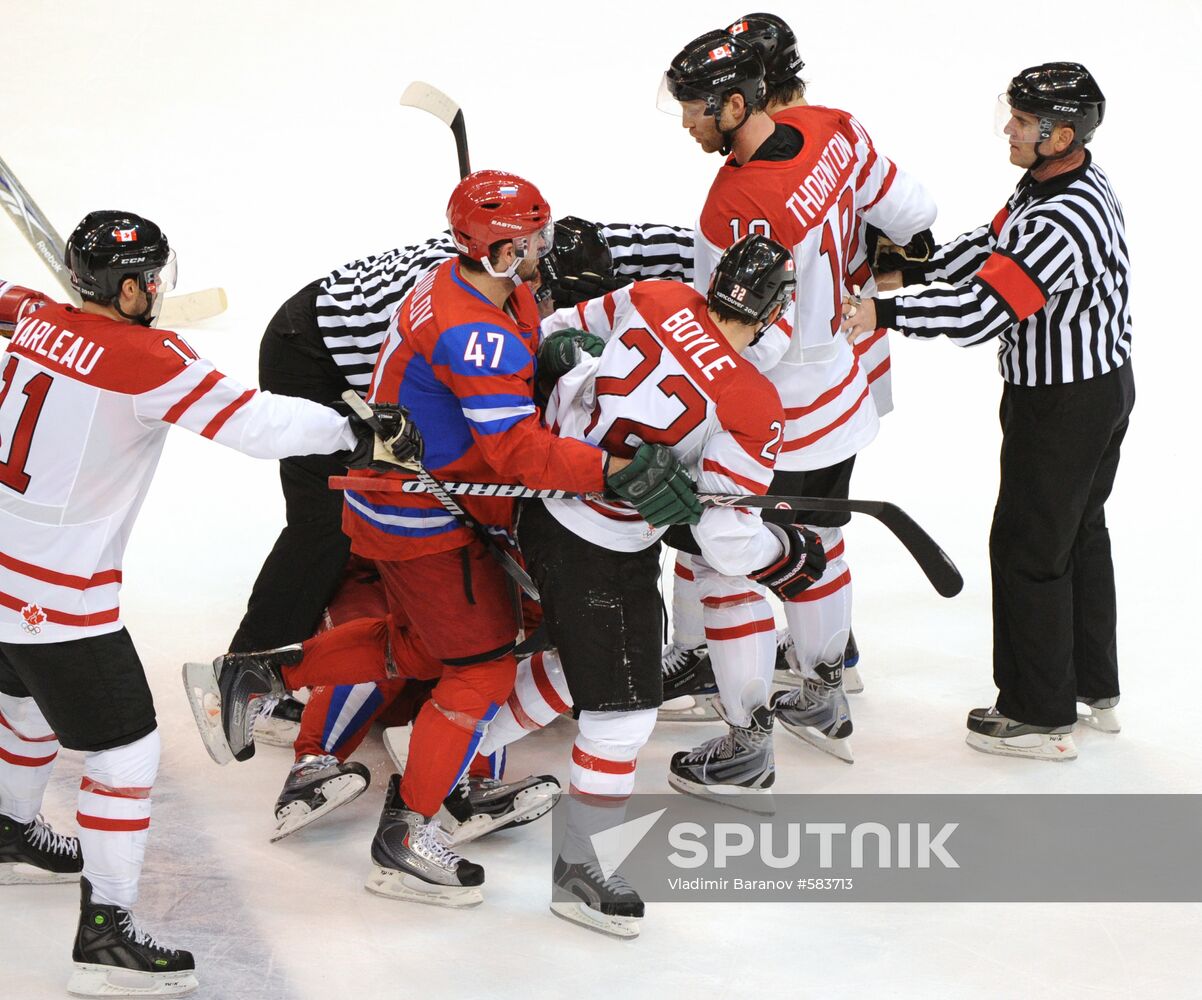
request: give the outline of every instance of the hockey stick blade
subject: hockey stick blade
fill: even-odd
[[[400,99],[401,105],[417,108],[435,116],[444,122],[452,131],[455,140],[461,180],[471,172],[464,117],[462,110],[456,102],[436,87],[422,81],[413,81],[406,89]]]
[[[956,596],[963,588],[962,576],[952,560],[920,525],[898,506],[888,502],[766,495],[702,494],[697,496],[702,505],[748,508],[806,510],[859,513],[874,517],[893,533],[912,556],[938,594],[948,598]],[[447,494],[520,499],[581,499],[580,494],[559,490],[536,490],[512,484],[462,483],[441,483],[441,487]],[[352,476],[330,476],[329,485],[331,489],[418,493],[427,491],[419,480],[383,480]]]
[[[433,494],[446,511],[459,520],[461,524],[472,532],[501,567],[533,601],[540,601],[540,596],[536,584],[520,564],[508,553],[501,549],[483,526],[473,518],[450,496],[441,483],[418,463],[414,473],[419,477],[414,485],[421,487],[419,491]],[[342,399],[351,409],[378,437],[383,438],[383,428],[368,404],[353,390],[347,390],[342,395]],[[331,477],[331,481],[335,478],[357,479],[361,483],[398,482],[394,480],[378,480],[365,477]],[[365,486],[361,488],[377,488]]]
[[[160,325],[169,329],[178,325],[191,325],[214,317],[224,312],[229,304],[224,288],[210,288],[196,292],[166,297],[160,317]]]

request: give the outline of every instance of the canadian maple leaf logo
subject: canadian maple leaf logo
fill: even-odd
[[[38,635],[41,630],[40,626],[46,621],[46,615],[43,609],[37,604],[31,602],[22,607],[20,612],[24,620],[23,629],[31,634]]]

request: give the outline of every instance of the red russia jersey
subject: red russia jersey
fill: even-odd
[[[457,260],[450,260],[424,276],[400,305],[377,359],[368,400],[405,405],[426,441],[424,465],[441,480],[519,484],[530,487],[590,491],[603,488],[603,454],[589,445],[557,438],[544,426],[532,398],[536,353],[540,341],[538,309],[528,286],[518,285],[503,311],[461,277]],[[403,560],[464,546],[472,536],[430,495],[385,493],[347,490],[343,524],[356,552],[373,559]],[[507,532],[512,529],[514,500],[471,497],[459,501],[481,523]]]
[[[702,492],[766,494],[784,428],[780,399],[770,382],[736,352],[709,318],[704,298],[679,281],[643,281],[554,314],[544,322],[544,333],[578,326],[608,339],[600,359],[587,358],[559,381],[547,406],[547,416],[561,435],[583,438],[621,456],[631,456],[640,443],[666,444],[688,469]],[[757,512],[708,507],[694,533],[708,562],[721,573],[738,576],[763,567],[780,555],[780,544],[763,525]],[[655,529],[624,503],[567,500],[546,502],[549,511],[571,531],[599,545],[622,551],[636,551],[651,545],[667,529]]]
[[[865,374],[846,339],[838,333],[843,295],[848,291],[848,269],[862,216],[892,236],[909,238],[933,219],[933,206],[920,185],[907,181],[897,187],[897,167],[876,152],[866,131],[846,112],[810,106],[782,110],[773,119],[801,131],[805,145],[793,159],[781,161],[755,160],[738,167],[731,160],[721,168],[711,188],[698,225],[695,287],[706,290],[721,252],[743,234],[757,231],[793,249],[799,287],[791,324],[778,324],[746,355],[778,386],[785,409],[786,427],[779,463],[783,469],[823,468],[849,457],[872,440],[880,426]]]
[[[68,306],[49,304],[19,319],[0,367],[0,642],[58,642],[121,629],[119,599],[124,548],[152,478],[170,425],[175,423],[241,451],[263,457],[330,452],[355,444],[346,420],[324,406],[247,389],[215,369],[174,333],[115,321]]]

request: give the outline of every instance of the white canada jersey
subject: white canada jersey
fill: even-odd
[[[667,445],[689,471],[701,492],[766,494],[784,429],[780,399],[772,386],[752,365],[735,353],[708,316],[704,298],[679,281],[642,281],[554,314],[543,322],[544,337],[571,326],[584,329],[608,340],[600,358],[587,358],[559,380],[547,405],[547,421],[559,435],[583,439],[621,457],[631,457],[642,442]],[[763,524],[757,511],[707,507],[693,532],[707,561],[720,573],[737,577],[760,569],[781,557],[781,544]],[[652,527],[625,502],[546,500],[547,509],[565,527],[595,544],[618,551],[637,551],[652,545],[667,529]]]
[[[803,470],[832,466],[856,453],[874,438],[880,425],[862,363],[838,329],[861,220],[867,220],[900,245],[934,222],[935,205],[924,189],[876,151],[866,131],[845,112],[814,106],[789,108],[772,116],[778,127],[787,126],[803,135],[802,149],[785,160],[753,159],[741,166],[729,159],[716,176],[699,219],[694,287],[705,292],[722,251],[746,233],[761,233],[792,249],[798,282],[795,310],[772,328],[746,356],[778,387],[785,410],[786,429],[778,463],[782,469]]]
[[[18,320],[0,370],[0,642],[27,643],[73,640],[120,629],[119,597],[124,549],[155,470],[170,424],[177,424],[247,454],[267,459],[353,448],[355,439],[346,419],[322,405],[245,388],[201,358],[175,333],[120,322],[54,303]]]

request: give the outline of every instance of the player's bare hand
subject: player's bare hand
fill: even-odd
[[[842,311],[843,321],[839,329],[847,336],[850,343],[855,344],[860,338],[873,332],[877,329],[875,300],[871,298],[862,300],[856,295],[844,296]]]

